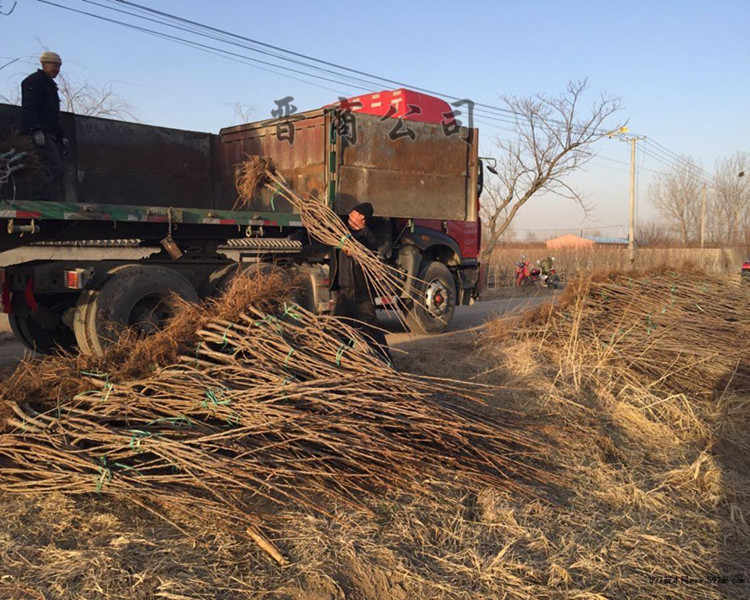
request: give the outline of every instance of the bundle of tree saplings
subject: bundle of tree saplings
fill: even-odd
[[[306,198],[295,192],[282,175],[275,170],[269,161],[260,157],[249,155],[236,172],[235,183],[239,198],[234,208],[241,208],[249,204],[261,188],[266,187],[273,195],[285,199],[298,211],[303,224],[311,236],[323,244],[343,251],[353,257],[361,266],[370,290],[375,297],[387,298],[391,304],[395,314],[401,323],[405,325],[404,308],[401,302],[392,299],[408,300],[412,303],[423,304],[424,300],[418,290],[426,284],[412,275],[411,285],[406,282],[407,275],[398,269],[381,261],[374,253],[355,239],[344,222],[326,203],[316,198]],[[404,289],[413,291],[404,296]]]
[[[337,318],[313,315],[294,303],[281,301],[275,308],[262,310],[251,303],[222,317],[220,309],[193,321],[198,328],[171,363],[146,376],[123,379],[100,369],[79,372],[88,389],[41,406],[4,397],[11,414],[6,420],[6,433],[0,435],[0,489],[10,492],[39,493],[55,491],[73,494],[96,493],[123,496],[151,509],[166,504],[193,515],[213,513],[235,529],[240,525],[279,561],[281,557],[257,530],[282,505],[302,506],[322,514],[343,503],[364,508],[363,497],[388,491],[428,495],[430,480],[449,469],[450,478],[473,490],[489,484],[525,492],[530,481],[555,481],[555,477],[538,467],[545,450],[538,441],[485,413],[481,404],[482,386],[398,373],[355,327]]]
[[[727,390],[750,392],[750,294],[740,286],[695,270],[679,271],[661,269],[648,273],[614,273],[593,277],[582,277],[572,282],[557,305],[544,307],[531,312],[519,321],[498,321],[491,326],[486,341],[495,345],[508,336],[531,336],[539,343],[539,349],[571,373],[580,367],[597,376],[614,376],[634,385],[646,384],[649,388],[700,396]]]

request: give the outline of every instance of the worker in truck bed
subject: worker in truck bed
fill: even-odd
[[[60,56],[53,52],[44,52],[40,58],[41,68],[24,79],[21,84],[22,98],[21,116],[23,133],[29,135],[38,152],[42,171],[39,188],[35,193],[35,199],[55,201],[61,199],[64,170],[63,156],[67,154],[69,144],[60,124],[60,102],[57,85],[54,80],[59,73],[62,62]]]
[[[355,260],[341,249],[329,248],[329,272],[330,288],[335,298],[333,315],[355,319],[354,325],[370,340],[375,351],[392,363],[384,333],[377,321],[374,301],[361,267]],[[346,223],[354,239],[373,251],[377,251],[377,241],[368,223],[373,217],[373,206],[369,203],[361,203],[354,207],[348,215]],[[303,251],[308,254],[318,252],[325,246],[316,242],[309,242]]]

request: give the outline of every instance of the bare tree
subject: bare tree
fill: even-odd
[[[702,196],[702,183],[699,175],[700,169],[692,158],[688,156],[681,156],[669,170],[659,174],[650,187],[649,192],[651,201],[668,224],[673,225],[679,231],[680,239],[683,245],[687,245],[690,240],[696,237],[700,225]]]
[[[133,114],[131,105],[116,93],[112,88],[111,84],[106,84],[102,87],[98,88],[88,83],[78,84],[60,74],[57,78],[58,89],[61,99],[61,109],[66,111],[88,116],[92,116],[116,118],[127,118],[133,120],[137,120]],[[0,95],[0,101],[10,104],[20,105],[21,101],[20,82],[9,95]]]
[[[128,118],[135,120],[129,104],[113,91],[111,84],[105,84],[102,88],[97,88],[88,83],[76,84],[61,74],[58,78],[58,86],[64,110],[82,115],[90,116]]]
[[[496,177],[491,180],[485,180],[485,183],[480,200],[480,215],[483,229],[482,236],[482,240],[483,248],[487,248],[487,242],[493,238],[494,231],[493,226],[496,227],[496,223],[504,221],[508,217],[509,209],[507,206],[501,208],[502,202],[503,187]],[[501,233],[495,237],[493,247],[497,245],[500,241],[505,242],[515,239],[516,233],[511,222],[508,222]]]
[[[667,247],[675,244],[676,240],[671,230],[662,223],[654,221],[646,221],[638,224],[637,230],[638,234],[637,243],[638,246]]]
[[[730,244],[744,241],[745,235],[744,231],[750,221],[750,178],[739,174],[747,172],[750,165],[750,155],[742,152],[737,152],[733,156],[717,161],[713,182],[712,212],[715,216],[715,233],[718,239]]]
[[[581,195],[565,180],[593,157],[591,145],[610,131],[622,127],[622,123],[604,128],[606,121],[620,109],[620,101],[602,95],[584,115],[580,105],[587,86],[587,80],[569,83],[565,92],[559,97],[538,96],[530,98],[505,97],[505,104],[514,117],[515,138],[508,141],[498,140],[497,145],[499,152],[497,169],[500,183],[497,195],[488,195],[483,207],[489,233],[483,252],[484,259],[489,255],[520,209],[533,196],[541,192],[549,193],[577,202],[585,209]]]
[[[232,105],[233,109],[233,113],[235,118],[239,119],[241,123],[248,123],[254,121],[252,116],[256,109],[251,105],[243,104],[239,102],[236,102]]]

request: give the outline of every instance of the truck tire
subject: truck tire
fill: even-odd
[[[51,298],[41,297],[37,299],[39,303],[39,308],[37,314],[33,314],[27,311],[12,311],[8,316],[10,327],[16,337],[29,349],[40,354],[50,354],[58,350],[68,351],[74,348],[76,341],[72,330],[63,323],[62,314],[74,304],[74,297],[67,295],[61,297]]]
[[[439,333],[446,330],[453,316],[457,300],[456,283],[452,274],[446,265],[438,261],[433,261],[425,264],[421,270],[419,276],[420,281],[416,285],[419,300],[406,315],[407,325],[411,331],[422,333]]]
[[[125,327],[132,327],[145,336],[158,330],[173,313],[170,297],[174,294],[189,302],[198,302],[198,296],[192,284],[178,272],[165,267],[146,265],[129,265],[116,270],[99,290],[90,290],[80,296],[74,321],[74,330],[81,353],[101,356],[109,343],[115,342]]]

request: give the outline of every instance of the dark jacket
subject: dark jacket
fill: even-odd
[[[332,249],[329,266],[331,289],[339,289],[345,294],[357,300],[363,300],[369,298],[369,294],[366,281],[361,266],[350,256],[338,249]],[[353,238],[372,251],[376,251],[377,247],[376,239],[370,227],[366,226],[358,231],[349,230]]]
[[[301,233],[291,236],[303,243],[302,256],[306,258],[316,258],[327,252],[329,257],[329,286],[331,290],[339,290],[351,297],[361,299],[369,298],[366,281],[360,265],[351,257],[339,249],[328,247]],[[351,236],[372,251],[377,251],[377,240],[370,227],[366,226],[357,232],[350,229]]]
[[[39,69],[23,80],[21,85],[22,93],[22,108],[21,112],[22,124],[22,132],[30,134],[38,130],[62,138],[64,134],[60,125],[60,102],[57,85],[53,79],[45,74],[43,70]]]

